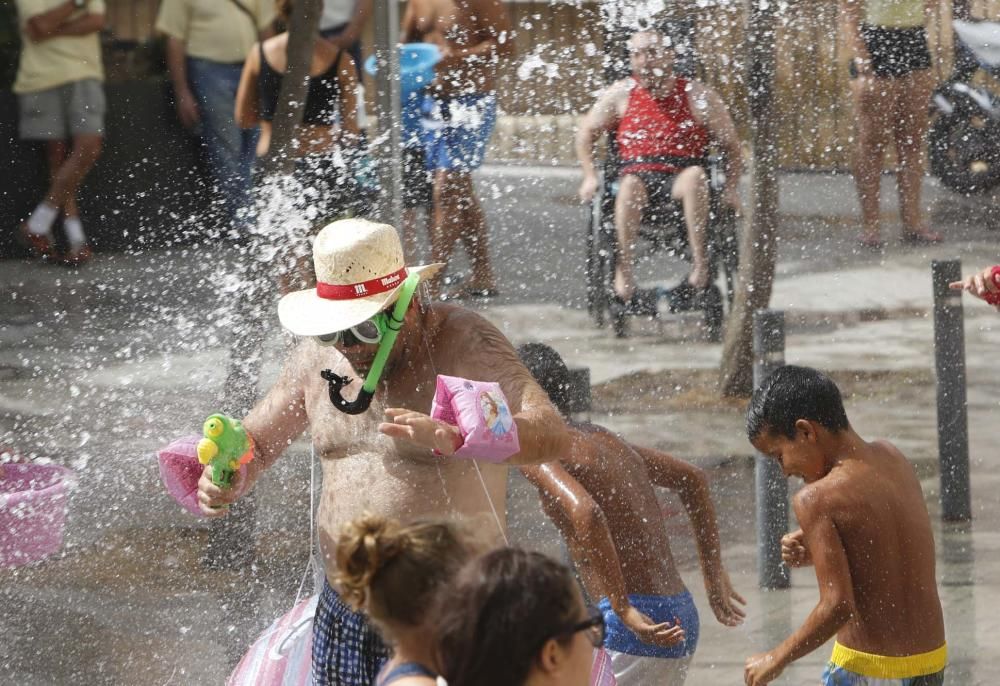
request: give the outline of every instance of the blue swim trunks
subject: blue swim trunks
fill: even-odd
[[[451,97],[446,99],[428,97],[424,107],[425,114],[422,124],[426,164],[429,171],[448,170],[471,172],[482,165],[488,143],[496,122],[497,103],[495,94],[470,94]]]
[[[312,680],[316,686],[371,686],[389,657],[388,650],[378,634],[363,615],[352,610],[325,580],[319,599],[313,625]]]
[[[633,606],[656,622],[673,622],[676,616],[685,631],[685,641],[674,646],[665,648],[644,643],[627,628],[611,608],[610,603],[606,598],[601,600],[598,606],[605,618],[606,628],[605,649],[634,656],[662,658],[681,658],[693,655],[697,646],[699,631],[699,615],[690,592],[686,590],[681,593],[671,596],[629,595],[629,599]]]
[[[944,670],[947,659],[947,650],[945,644],[936,650],[921,654],[902,657],[888,657],[867,653],[848,648],[835,641],[833,652],[821,680],[822,686],[941,686],[944,682]]]

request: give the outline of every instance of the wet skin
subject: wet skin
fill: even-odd
[[[481,519],[478,529],[500,541],[505,525],[506,466],[478,463],[485,489],[472,461],[433,456],[425,431],[415,443],[413,433],[439,424],[417,411],[395,419],[385,414],[386,408],[414,408],[430,411],[437,373],[500,383],[518,427],[522,451],[510,461],[540,462],[564,453],[569,439],[561,419],[519,360],[507,340],[484,318],[458,307],[434,304],[423,314],[414,300],[371,406],[366,413],[351,416],[340,412],[330,403],[327,382],[320,377],[320,370],[329,368],[354,380],[343,392],[346,398],[354,398],[364,379],[357,369],[367,370],[378,346],[359,346],[345,355],[334,346],[320,346],[314,339],[304,339],[292,354],[274,386],[242,423],[255,440],[256,459],[239,472],[231,492],[220,492],[202,477],[200,499],[203,507],[231,501],[246,491],[297,435],[308,429],[323,469],[323,486],[317,520],[328,579],[334,577],[334,543],[342,525],[366,511],[406,521],[425,516],[452,516]],[[497,509],[499,523],[493,517],[490,500]]]
[[[675,567],[661,506],[651,485],[645,465],[635,452],[611,433],[594,425],[576,425],[571,432],[573,442],[570,456],[560,462],[595,500],[607,519],[625,580],[627,594],[672,595],[682,592],[685,587]]]
[[[496,88],[496,72],[497,58],[513,56],[514,48],[509,19],[502,3],[495,0],[410,0],[404,16],[401,34],[405,42],[426,42],[438,45],[442,53],[442,59],[435,67],[437,76],[433,86],[437,93],[444,95],[493,92]]]
[[[704,475],[699,469],[662,452],[632,446],[600,426],[587,423],[570,423],[571,448],[568,454],[557,464],[550,463],[521,469],[539,490],[544,509],[560,529],[579,568],[584,585],[592,598],[607,597],[623,622],[644,642],[664,646],[672,645],[683,638],[683,630],[670,623],[657,624],[628,604],[627,594],[666,596],[682,592],[685,588],[673,561],[661,507],[651,484],[656,484],[678,492],[691,518],[712,610],[720,622],[731,627],[743,622],[744,612],[737,604],[746,602],[733,590],[721,562],[717,523]]]
[[[759,451],[779,461],[786,476],[798,476],[808,484],[792,500],[801,529],[784,540],[785,557],[791,564],[814,564],[821,600],[802,626],[772,652],[748,659],[746,679],[747,684],[764,684],[777,676],[785,665],[820,646],[834,634],[843,646],[884,656],[906,656],[937,650],[945,641],[942,612],[936,585],[934,540],[922,490],[912,464],[888,441],[865,442],[850,428],[834,433],[810,421],[798,420],[794,439],[766,431],[752,442]]]

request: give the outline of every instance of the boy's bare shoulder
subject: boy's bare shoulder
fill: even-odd
[[[793,496],[793,506],[797,516],[800,520],[809,516],[827,515],[832,516],[838,512],[849,507],[856,491],[853,482],[856,477],[848,473],[837,473],[835,471],[820,479],[805,485]]]

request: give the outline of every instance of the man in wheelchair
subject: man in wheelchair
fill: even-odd
[[[600,184],[594,161],[594,145],[603,133],[612,133],[620,164],[618,194],[613,208],[617,245],[614,281],[614,293],[626,310],[636,313],[648,311],[649,303],[638,302],[643,295],[637,290],[633,272],[635,247],[645,210],[671,201],[680,204],[687,233],[692,265],[686,283],[694,293],[710,287],[711,275],[707,246],[706,231],[710,205],[708,175],[706,169],[709,142],[714,142],[723,152],[725,181],[722,193],[723,205],[739,210],[738,184],[742,168],[740,141],[726,106],[716,91],[697,80],[685,78],[673,72],[674,52],[669,38],[656,30],[640,30],[629,37],[628,48],[632,75],[605,88],[583,120],[576,136],[576,153],[585,175],[578,191],[581,202],[590,203]]]

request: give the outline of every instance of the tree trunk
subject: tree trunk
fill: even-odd
[[[750,113],[752,118],[752,163],[750,215],[740,248],[740,262],[735,297],[724,342],[720,376],[720,390],[724,396],[744,396],[752,393],[752,319],[754,311],[768,306],[771,297],[776,261],[776,241],[778,194],[777,163],[777,132],[773,94],[775,67],[775,3],[764,0],[751,0],[747,34]]]
[[[265,321],[274,315],[273,298],[275,291],[275,279],[269,268],[269,262],[261,258],[251,236],[244,255],[244,279],[237,298],[235,316],[236,324],[232,336],[227,374],[222,393],[222,405],[226,413],[242,419],[256,402],[267,327]],[[290,20],[287,55],[287,71],[283,80],[272,128],[272,135],[268,155],[259,161],[263,174],[269,176],[291,174],[296,160],[290,149],[295,129],[302,120],[307,81],[323,0],[298,0],[294,3]],[[256,500],[252,491],[232,506],[229,516],[211,523],[208,544],[201,560],[207,567],[239,570],[250,569],[254,558],[254,533],[256,516]]]
[[[307,91],[307,81],[324,0],[296,0],[293,4],[288,30],[287,57],[287,70],[282,82],[279,98],[272,126],[272,136],[267,156],[263,161],[262,170],[266,175],[292,173],[295,159],[289,148],[294,135],[295,128],[301,123]]]
[[[255,402],[263,354],[265,330],[264,317],[272,317],[274,308],[269,306],[269,299],[274,295],[274,275],[270,273],[268,261],[260,259],[253,245],[247,252],[244,283],[238,298],[236,315],[237,325],[231,349],[227,377],[223,392],[223,403],[227,413],[243,418]],[[267,156],[259,161],[262,176],[271,177],[292,174],[296,158],[290,149],[296,127],[301,123],[307,89],[307,81],[323,0],[297,0],[293,5],[288,29],[287,70],[283,79],[272,127],[272,135]]]

